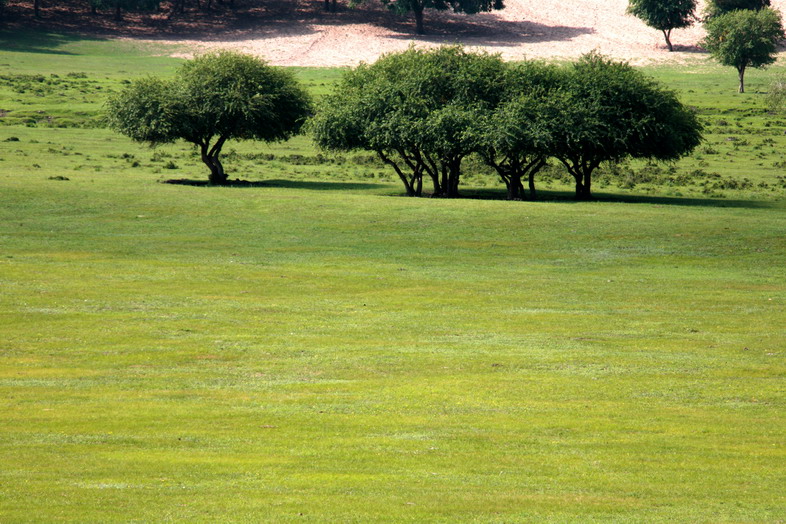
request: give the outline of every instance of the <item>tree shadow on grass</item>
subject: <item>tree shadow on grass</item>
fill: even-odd
[[[252,181],[236,179],[228,181],[226,185],[212,185],[206,180],[180,179],[163,180],[162,183],[176,185],[180,185],[196,187],[213,187],[217,188],[222,187],[245,188],[280,188],[299,189],[323,191],[362,190],[373,190],[392,187],[390,185],[384,184],[365,182],[333,182],[311,181],[299,181],[278,179],[259,181]]]
[[[591,201],[575,200],[575,194],[571,191],[539,190],[535,200],[525,199],[521,203],[546,203],[573,204],[591,202],[605,203],[644,204],[663,206],[679,206],[731,208],[766,209],[783,208],[784,206],[776,201],[685,197],[630,195],[624,195],[605,193],[596,193]],[[212,185],[206,180],[182,179],[170,179],[161,182],[167,184],[200,187],[274,188],[301,189],[319,191],[365,191],[386,189],[393,190],[388,196],[396,198],[410,198],[390,184],[367,182],[348,182],[312,181],[274,179],[261,181],[231,180],[225,185],[220,186]],[[495,189],[466,189],[461,192],[461,197],[455,200],[474,200],[507,201],[505,190]],[[423,199],[429,199],[429,195],[423,195]]]
[[[550,203],[573,204],[590,202],[607,203],[644,204],[663,206],[678,206],[732,208],[765,209],[784,207],[775,201],[685,197],[654,196],[636,195],[624,195],[595,192],[593,200],[576,200],[574,192],[568,191],[539,190],[535,200],[525,200],[525,202],[540,203]],[[467,190],[462,194],[462,198],[489,200],[506,200],[506,195],[504,191],[496,189],[486,190]]]
[[[70,43],[88,40],[92,40],[96,41],[105,39],[75,34],[57,33],[29,30],[0,30],[0,51],[9,52],[17,52],[51,54],[62,55],[75,55],[76,53],[65,51],[58,48]]]

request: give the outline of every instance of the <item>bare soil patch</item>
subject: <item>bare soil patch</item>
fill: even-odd
[[[229,48],[258,55],[277,65],[302,66],[348,66],[373,61],[382,53],[406,49],[409,45],[428,46],[457,43],[498,53],[507,59],[540,58],[571,59],[593,50],[636,63],[669,62],[687,62],[705,57],[698,45],[704,34],[700,25],[675,31],[672,38],[677,51],[668,53],[661,33],[650,28],[636,18],[626,14],[627,0],[507,0],[505,10],[472,16],[430,11],[426,15],[427,36],[415,36],[412,17],[393,14],[377,1],[352,9],[343,5],[334,13],[324,12],[322,0],[272,0],[261,3],[239,0],[236,9],[217,3],[211,11],[192,9],[183,14],[172,15],[169,4],[163,3],[161,12],[150,14],[126,14],[119,24],[108,12],[92,17],[82,3],[48,1],[43,20],[34,20],[28,2],[11,3],[9,10],[11,27],[35,25],[57,30],[70,30],[108,37],[131,38],[181,44],[191,50],[186,55],[206,49]],[[786,8],[786,0],[773,0],[774,8]]]

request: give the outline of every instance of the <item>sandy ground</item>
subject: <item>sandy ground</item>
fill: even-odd
[[[268,13],[252,28],[176,40],[193,48],[230,48],[258,55],[277,65],[300,66],[341,66],[374,61],[381,53],[406,49],[410,45],[427,46],[454,43],[502,54],[507,59],[540,58],[573,58],[593,50],[638,64],[663,61],[688,62],[706,57],[697,46],[704,33],[699,24],[672,32],[672,41],[677,50],[669,54],[661,33],[648,27],[635,17],[626,14],[627,0],[507,0],[505,10],[472,16],[426,11],[426,36],[416,38],[411,17],[395,15],[377,3],[356,9],[343,8],[337,13],[322,13],[321,2],[312,0],[308,3],[301,2],[298,13]],[[786,0],[773,0],[773,6],[782,10],[786,7]]]

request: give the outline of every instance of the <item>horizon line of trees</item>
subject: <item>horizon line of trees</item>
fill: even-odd
[[[676,94],[626,63],[614,61],[594,52],[563,68],[537,61],[507,63],[497,55],[468,51],[458,45],[426,50],[415,48],[385,55],[372,65],[363,64],[347,72],[331,94],[324,97],[315,112],[310,97],[289,73],[250,56],[231,52],[211,53],[184,63],[173,80],[137,79],[107,103],[109,127],[138,141],[154,145],[183,140],[194,143],[210,172],[209,183],[219,185],[229,182],[219,156],[227,140],[281,141],[305,130],[311,134],[317,146],[329,152],[370,151],[396,173],[409,196],[458,197],[464,159],[474,156],[493,169],[507,188],[508,199],[523,199],[527,183],[530,198],[536,197],[535,176],[552,158],[560,162],[574,179],[577,199],[591,199],[592,175],[603,163],[633,158],[672,162],[691,152],[702,140],[702,127],[694,112],[679,101]]]
[[[409,196],[423,196],[424,179],[432,185],[431,196],[459,197],[462,160],[473,154],[495,170],[506,187],[510,199],[523,199],[526,181],[531,199],[536,196],[535,177],[551,158],[558,160],[574,178],[577,199],[591,199],[592,174],[601,164],[631,158],[672,161],[690,153],[702,140],[702,126],[693,111],[683,105],[674,93],[624,62],[613,61],[593,51],[565,68],[536,61],[509,64],[496,55],[468,52],[457,45],[428,50],[414,49],[385,55],[372,65],[362,65],[346,73],[332,94],[326,97],[307,126],[319,148],[332,152],[371,151],[395,171]]]

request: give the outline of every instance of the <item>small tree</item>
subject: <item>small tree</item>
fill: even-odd
[[[390,9],[401,14],[412,12],[414,15],[416,23],[416,33],[420,35],[425,34],[425,30],[423,18],[425,9],[446,10],[451,10],[457,13],[476,14],[482,12],[489,12],[493,10],[500,10],[504,8],[503,0],[382,0],[383,4],[387,5]],[[354,3],[360,3],[361,0]]]
[[[595,53],[584,56],[568,70],[563,80],[563,87],[549,96],[546,111],[553,115],[551,155],[557,158],[575,179],[577,199],[591,198],[591,178],[594,171],[604,162],[621,160],[625,158],[642,158],[660,160],[675,160],[691,152],[700,143],[702,127],[693,112],[681,104],[673,92],[664,88],[626,63],[609,60]]]
[[[695,16],[696,0],[629,0],[628,12],[639,18],[652,28],[662,31],[669,51],[673,51],[673,46],[670,39],[672,30],[688,27],[693,23]]]
[[[740,93],[744,93],[744,75],[748,67],[763,68],[774,62],[777,45],[784,35],[780,13],[768,8],[756,11],[750,10],[739,10],[726,13],[711,18],[706,24],[707,36],[702,43],[716,60],[723,65],[736,68],[738,72]]]
[[[223,52],[202,56],[187,62],[177,71],[175,79],[170,81],[152,78],[135,81],[123,91],[109,100],[107,106],[110,127],[138,142],[146,142],[153,146],[181,139],[198,146],[203,161],[210,170],[209,180],[213,184],[226,184],[227,176],[219,158],[223,145],[229,139],[273,141],[286,140],[298,132],[311,111],[310,98],[288,71],[268,66],[258,58],[232,52]]]

